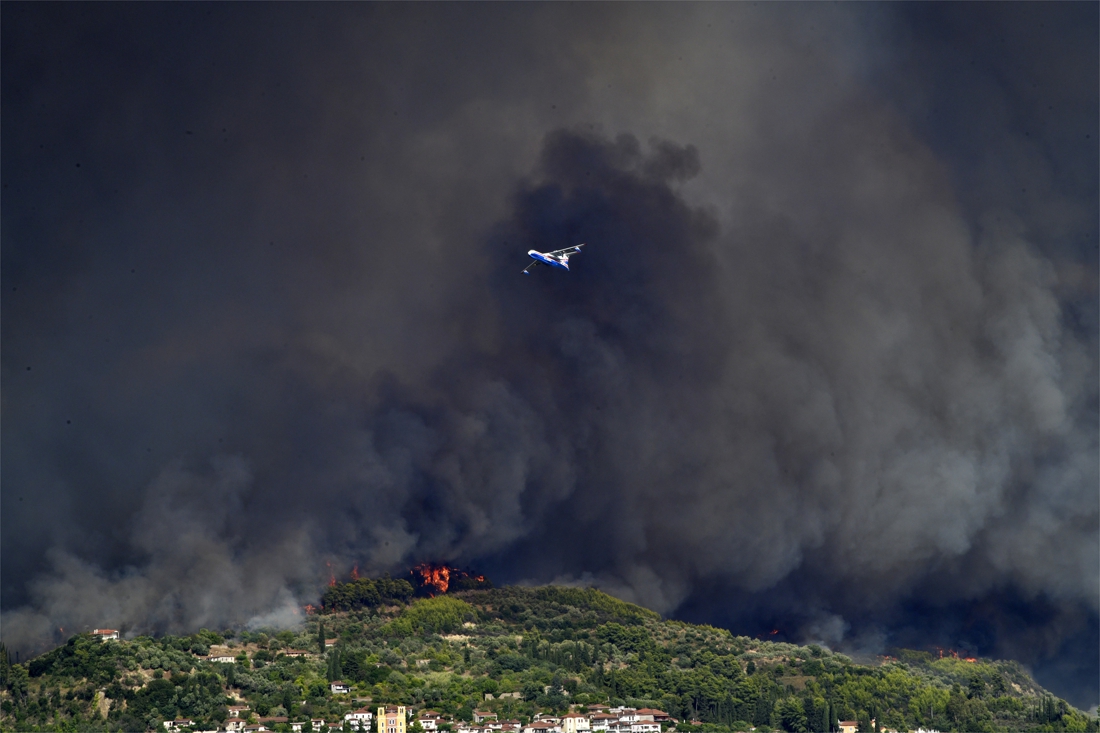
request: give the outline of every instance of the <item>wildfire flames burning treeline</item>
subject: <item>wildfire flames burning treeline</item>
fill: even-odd
[[[352,569],[349,580],[342,582],[337,581],[330,565],[326,563],[329,579],[328,587],[321,598],[319,608],[311,604],[304,607],[305,613],[344,611],[396,602],[401,603],[406,602],[415,595],[433,597],[450,591],[492,588],[493,584],[483,576],[444,564],[425,562],[414,567],[409,571],[408,580],[391,578],[388,574],[376,579],[360,577],[357,566]]]
[[[413,583],[421,592],[425,592],[432,597],[438,594],[445,594],[453,587],[457,590],[461,590],[481,588],[491,588],[492,584],[482,575],[477,575],[443,564],[427,562],[414,566],[410,573],[413,579]]]

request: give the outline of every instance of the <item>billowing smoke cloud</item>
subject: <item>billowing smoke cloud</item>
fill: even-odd
[[[265,32],[240,37],[250,11],[232,6],[175,9],[38,10],[4,8],[4,642],[30,652],[89,626],[118,626],[132,633],[293,624],[333,573],[398,571],[426,558],[475,566],[497,581],[590,583],[665,613],[872,654],[890,645],[953,645],[1036,663],[1080,705],[1095,703],[1096,659],[1066,649],[1097,638],[1100,586],[1095,279],[1095,176],[1065,168],[1066,150],[1097,149],[1048,130],[1043,154],[996,104],[983,117],[1006,175],[958,154],[896,97],[945,94],[935,68],[914,80],[928,18],[849,11],[708,7],[674,19],[665,8],[281,7]],[[122,51],[96,57],[92,69],[120,83],[95,100],[31,47],[44,19],[79,51],[78,25],[95,23]],[[569,274],[541,268],[523,277],[527,249],[555,249],[586,241]],[[969,80],[966,90],[1029,109],[1035,101],[993,84],[991,74]],[[899,31],[914,64],[869,40]],[[1025,203],[997,185],[1001,174],[1039,191]],[[149,58],[165,76],[132,77],[130,58]],[[869,70],[882,63],[897,72],[893,85]],[[71,209],[55,213],[45,203],[55,191]],[[1011,36],[1028,18],[997,18]],[[179,38],[204,38],[202,54]],[[71,128],[77,140],[49,150]]]

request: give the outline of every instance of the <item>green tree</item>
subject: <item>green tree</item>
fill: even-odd
[[[317,640],[320,655],[325,655],[325,632],[323,620],[318,619],[318,623]]]
[[[787,697],[776,702],[775,707],[774,723],[786,731],[793,733],[805,733],[809,730],[802,702],[796,697]]]

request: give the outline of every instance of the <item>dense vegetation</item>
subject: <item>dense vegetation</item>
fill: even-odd
[[[407,582],[359,580],[328,589],[323,613],[309,615],[300,631],[201,631],[191,636],[103,643],[87,634],[75,635],[63,646],[24,664],[12,664],[0,649],[3,690],[0,725],[5,730],[161,730],[164,719],[193,718],[196,729],[213,729],[228,716],[228,706],[246,700],[254,715],[341,720],[344,712],[366,704],[398,704],[435,709],[457,720],[469,720],[475,707],[493,709],[505,717],[529,719],[538,711],[566,711],[570,706],[604,702],[661,708],[682,721],[675,728],[693,733],[747,730],[836,731],[838,720],[860,720],[863,729],[911,730],[920,726],[946,731],[1097,731],[1099,723],[1045,692],[1014,662],[937,658],[922,652],[904,652],[868,667],[814,645],[805,647],[733,636],[726,630],[661,620],[656,614],[590,589],[547,587],[463,591],[435,598],[415,599]],[[229,648],[237,663],[214,663],[199,658],[215,648]],[[351,695],[331,695],[328,682],[339,678],[353,685]],[[292,649],[311,650],[309,657],[286,656]],[[339,641],[321,655],[326,635]]]

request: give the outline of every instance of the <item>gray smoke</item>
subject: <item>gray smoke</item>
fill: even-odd
[[[1096,73],[1040,60],[1054,44],[1095,60],[1096,39],[1073,34],[1096,6],[933,10],[730,6],[277,6],[259,15],[247,6],[3,7],[3,553],[3,640],[28,654],[96,625],[137,633],[297,623],[333,574],[397,572],[426,559],[486,569],[496,582],[585,582],[666,613],[726,623],[747,634],[781,619],[785,637],[869,652],[893,644],[963,644],[1052,669],[1049,680],[1081,705],[1094,703],[1097,662],[1065,648],[1097,636],[1100,587],[1095,171],[1075,161],[1095,154]],[[584,243],[571,272],[522,272],[527,252]],[[969,42],[992,25],[1012,41],[1013,54]],[[1037,39],[1034,13],[1051,26]],[[955,67],[973,49],[974,68]]]

